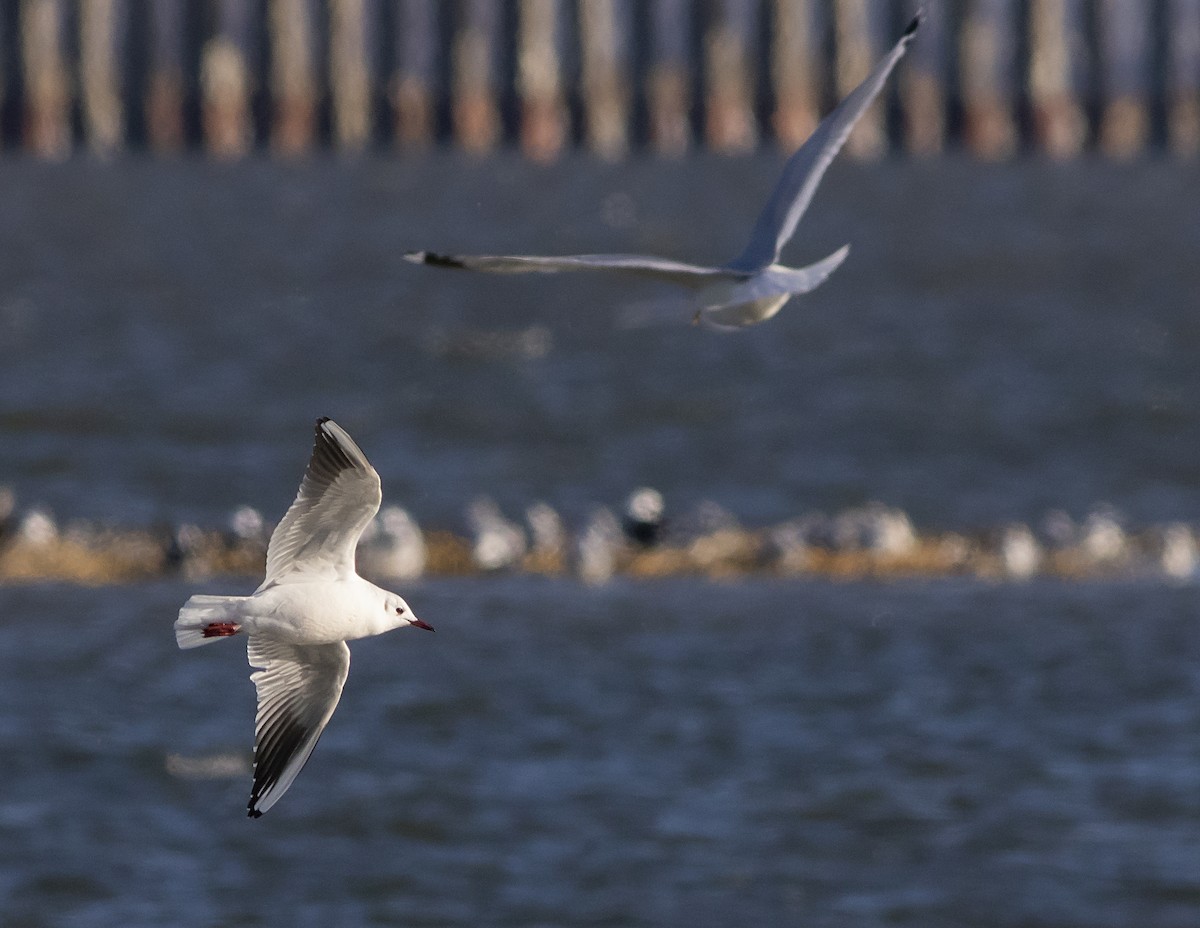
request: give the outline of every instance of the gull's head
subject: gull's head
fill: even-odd
[[[403,598],[393,593],[386,593],[384,599],[384,608],[389,615],[393,617],[394,627],[412,626],[430,631],[434,630],[432,626],[417,617]]]

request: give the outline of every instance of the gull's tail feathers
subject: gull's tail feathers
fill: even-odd
[[[238,621],[240,617],[237,605],[250,597],[197,594],[190,597],[181,609],[174,626],[178,648],[188,649],[211,643],[236,634],[242,629]]]
[[[825,258],[808,266],[794,270],[796,289],[790,290],[794,296],[810,292],[822,284],[846,259],[850,250],[849,244],[843,246]]]

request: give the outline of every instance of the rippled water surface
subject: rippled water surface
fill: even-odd
[[[655,298],[659,292],[592,276],[496,277],[415,267],[398,259],[407,248],[648,252],[718,262],[737,252],[776,170],[776,159],[648,161],[615,167],[575,160],[553,168],[446,156],[442,159],[218,167],[191,162],[5,166],[0,248],[0,421],[6,481],[62,514],[138,523],[189,518],[213,523],[247,500],[273,513],[288,505],[314,417],[332,414],[358,439],[384,477],[386,490],[424,522],[454,523],[470,495],[487,491],[510,509],[541,497],[573,516],[649,482],[680,509],[710,497],[751,522],[878,499],[909,511],[919,523],[964,527],[1110,503],[1138,522],[1193,517],[1200,508],[1200,322],[1195,295],[1200,291],[1200,170],[1161,163],[1124,167],[1095,164],[982,167],[964,162],[834,166],[787,256],[804,263],[851,241],[851,258],[821,289],[789,306],[769,325],[726,338],[685,325],[621,328],[619,303]]]
[[[930,526],[970,529],[1108,503],[1132,523],[1200,519],[1200,209],[1200,170],[1168,164],[981,167],[963,162],[835,166],[788,254],[800,263],[852,241],[851,257],[826,285],[756,330],[725,338],[681,324],[633,327],[619,305],[658,293],[591,278],[487,278],[409,266],[403,250],[648,251],[705,262],[735,255],[777,168],[772,156],[603,165],[578,158],[551,168],[447,157],[219,167],[198,162],[38,165],[9,161],[0,173],[0,481],[60,516],[123,524],[220,523],[247,501],[276,519],[295,493],[316,415],[333,415],[355,435],[383,475],[385,494],[426,524],[461,529],[465,502],[486,491],[513,513],[543,498],[574,524],[596,503],[618,504],[635,485],[656,485],[679,510],[710,498],[753,525],[878,498]],[[254,705],[241,643],[178,653],[169,623],[192,591],[248,592],[245,579],[90,589],[53,585],[0,587],[0,925],[24,926],[631,925],[1194,926],[1200,919],[1200,632],[1196,588],[1159,582],[1033,584],[621,581],[593,590],[566,579],[431,579],[403,592],[438,635],[401,632],[358,644],[344,699],[310,764],[281,803],[258,822],[244,817]]]
[[[411,593],[438,625],[437,636],[399,633],[357,644],[344,699],[313,759],[283,801],[260,821],[244,817],[249,773],[193,781],[168,774],[167,757],[247,759],[253,693],[240,646],[176,652],[167,626],[188,588],[180,584],[83,592],[66,588],[0,589],[5,787],[0,809],[0,889],[13,925],[598,925],[1189,925],[1200,914],[1200,634],[1192,591],[1159,587],[1039,584],[1015,588],[948,583],[897,585],[620,583],[589,593],[569,581],[427,582]]]

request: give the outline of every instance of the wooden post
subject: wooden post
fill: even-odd
[[[9,39],[9,25],[7,16],[0,16],[0,112],[2,112],[9,92],[11,89],[10,80],[12,76],[8,51],[10,46]],[[0,526],[4,525],[4,516],[5,488],[0,486]],[[3,140],[3,127],[0,123],[0,140]]]
[[[494,60],[499,23],[499,12],[493,0],[460,0],[458,21],[452,50],[452,119],[455,136],[461,146],[470,152],[481,153],[488,151],[496,144],[500,135],[500,119],[494,91]]]
[[[151,149],[160,154],[177,152],[182,149],[184,142],[183,108],[184,104],[184,19],[183,0],[156,0],[148,5],[149,27],[149,73],[144,105],[147,138]]]
[[[1195,158],[1200,152],[1200,0],[1170,0],[1166,12],[1167,19],[1168,55],[1166,84],[1167,108],[1167,132],[1168,144],[1172,152],[1180,157]]]
[[[203,47],[201,58],[201,81],[202,115],[206,145],[210,154],[219,158],[238,158],[248,153],[253,142],[250,102],[252,76],[248,58],[251,41],[251,7],[241,0],[215,0],[215,31]]]
[[[567,117],[561,78],[558,42],[559,16],[559,0],[520,0],[518,7],[518,37],[517,88],[520,100],[520,135],[522,150],[533,160],[543,162],[553,161],[560,153],[567,134]]]
[[[1014,113],[1016,86],[1017,9],[1015,0],[971,0],[965,11],[959,38],[959,71],[964,110],[964,134],[966,147],[976,156],[989,161],[1011,157],[1017,150],[1018,138]]]
[[[66,158],[71,150],[71,134],[69,118],[70,86],[63,51],[63,40],[65,11],[60,0],[24,0],[20,8],[21,45],[25,90],[24,138],[26,146],[39,157],[56,160]]]
[[[874,66],[879,47],[877,20],[882,7],[867,0],[834,0],[836,51],[836,85],[838,97],[842,99],[857,87]],[[847,140],[846,150],[852,157],[860,159],[874,159],[882,156],[887,150],[886,124],[884,119],[887,94],[883,93],[862,117]]]
[[[753,149],[757,140],[757,122],[754,111],[756,95],[755,74],[750,62],[754,57],[758,20],[754,3],[749,0],[714,0],[711,7],[712,15],[705,33],[705,134],[708,145],[716,151],[727,153],[744,153]]]
[[[80,68],[81,94],[84,127],[90,150],[102,157],[109,157],[123,147],[125,133],[124,106],[121,72],[124,61],[124,45],[128,10],[124,0],[80,0],[79,11]]]
[[[1044,152],[1055,158],[1077,157],[1086,141],[1087,127],[1083,111],[1076,93],[1075,72],[1084,49],[1080,32],[1080,12],[1076,0],[1030,0],[1030,59],[1029,90],[1033,111],[1034,130],[1037,142]]]
[[[296,156],[309,150],[314,143],[316,124],[317,86],[315,75],[315,57],[314,0],[269,0],[268,15],[271,69],[270,76],[271,108],[271,144],[274,151],[281,156]]]
[[[577,10],[579,21],[581,56],[581,77],[584,108],[584,126],[585,142],[590,150],[602,158],[613,160],[624,156],[629,148],[630,91],[627,54],[630,36],[630,10],[626,0],[579,0]]]
[[[1148,103],[1150,10],[1146,5],[1132,3],[1127,0],[1101,0],[1098,10],[1100,69],[1104,105],[1099,134],[1101,149],[1111,157],[1126,160],[1138,154],[1145,146],[1149,129]]]
[[[437,15],[434,0],[398,0],[394,6],[395,14],[393,41],[395,67],[389,86],[389,99],[392,108],[394,140],[400,148],[421,148],[433,143],[435,132],[435,91],[436,59],[439,43]]]
[[[688,66],[688,38],[691,26],[690,14],[692,7],[686,0],[651,0],[650,45],[651,62],[645,83],[649,124],[648,129],[650,143],[656,154],[679,157],[687,151],[691,143],[690,109],[691,105],[690,74]]]
[[[333,113],[333,134],[335,145],[343,151],[355,152],[364,149],[370,140],[372,124],[371,64],[368,49],[369,22],[367,0],[330,0],[330,39],[329,74]]]
[[[910,153],[920,156],[931,156],[941,152],[944,146],[946,105],[945,80],[947,29],[945,6],[939,3],[924,4],[919,0],[909,0],[907,12],[913,14],[924,5],[925,18],[916,41],[912,45],[900,70],[898,86],[905,119],[904,126],[905,146]]]
[[[820,119],[821,78],[822,70],[819,66],[820,39],[809,0],[771,0],[772,25],[771,74],[775,100],[772,127],[781,148],[790,151],[799,147],[814,130]]]

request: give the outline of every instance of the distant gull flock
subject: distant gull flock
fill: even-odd
[[[481,497],[465,506],[461,527],[422,527],[406,509],[386,504],[366,528],[357,551],[359,573],[380,582],[472,575],[530,574],[569,578],[596,585],[621,577],[648,579],[687,576],[714,579],[761,576],[850,579],[963,576],[1015,581],[1044,577],[1085,580],[1135,576],[1185,582],[1200,578],[1200,539],[1194,526],[1181,522],[1135,526],[1110,507],[1099,504],[1080,518],[1055,510],[1029,524],[1015,520],[979,530],[930,530],[921,528],[902,510],[876,502],[835,512],[802,512],[770,524],[749,526],[711,501],[677,514],[656,490],[636,488],[625,503],[599,507],[572,523],[544,501],[533,501],[523,510],[505,514],[493,500]],[[271,526],[257,511],[245,506],[231,513],[225,526],[119,527],[74,520],[62,523],[44,507],[22,508],[13,489],[0,488],[0,584],[55,581],[92,585],[119,584],[175,576],[195,581],[222,576],[247,578],[261,575]]]

